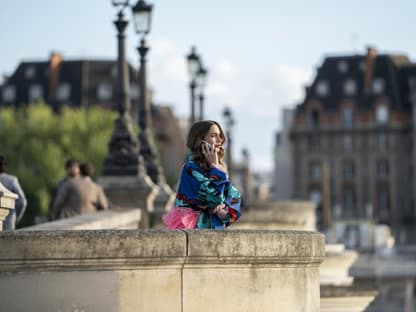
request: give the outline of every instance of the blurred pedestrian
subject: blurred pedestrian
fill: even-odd
[[[59,219],[60,211],[54,211],[53,208],[53,204],[60,189],[68,180],[79,177],[80,175],[80,171],[79,162],[73,158],[69,158],[65,163],[65,169],[67,176],[62,179],[58,182],[57,186],[53,193],[49,210],[49,215],[48,219],[50,220],[54,220]]]
[[[55,212],[60,212],[57,216],[58,219],[66,218],[78,215],[82,215],[92,213],[98,210],[104,210],[108,209],[108,202],[101,187],[91,180],[90,176],[92,172],[93,168],[91,165],[85,167],[87,171],[83,171],[85,175],[72,178],[63,183],[58,192],[53,204],[52,209]]]

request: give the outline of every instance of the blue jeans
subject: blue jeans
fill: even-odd
[[[3,231],[10,231],[15,230],[16,218],[16,213],[15,209],[11,209],[5,220],[3,222]]]

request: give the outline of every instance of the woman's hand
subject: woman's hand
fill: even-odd
[[[217,215],[219,218],[224,219],[228,217],[229,209],[223,202],[222,204],[221,204],[214,208],[213,213]]]
[[[208,142],[203,141],[201,146],[203,155],[204,155],[209,165],[219,165],[218,148],[217,148],[213,145],[208,143]]]

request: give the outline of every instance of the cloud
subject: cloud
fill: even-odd
[[[219,60],[214,66],[214,71],[215,73],[218,77],[217,78],[224,81],[232,81],[235,77],[237,71],[235,65],[230,62],[231,61],[223,60]]]
[[[177,51],[177,49],[174,44],[170,39],[162,37],[157,37],[152,40],[152,45],[151,50],[152,48],[152,53],[156,55],[157,56],[173,54]]]
[[[162,72],[164,76],[167,80],[186,82],[188,80],[188,76],[186,70],[186,66],[185,59],[176,55],[175,56],[169,57],[166,61],[162,63]]]
[[[312,72],[299,67],[292,66],[285,64],[277,64],[274,71],[276,86],[281,94],[280,97],[285,98],[288,103],[292,102],[299,102],[304,95],[304,86],[310,82],[312,76]]]

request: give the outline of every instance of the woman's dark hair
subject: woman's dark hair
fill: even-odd
[[[192,160],[198,163],[205,172],[209,171],[210,167],[203,154],[202,153],[201,145],[201,141],[208,133],[211,126],[215,125],[219,128],[220,132],[220,138],[224,141],[221,143],[225,144],[225,136],[223,131],[221,127],[218,122],[210,120],[205,120],[203,121],[199,121],[194,123],[189,131],[187,138],[187,147],[190,151],[192,155]],[[218,154],[220,164],[224,166],[222,159],[225,154],[224,148],[221,146],[220,150]]]

